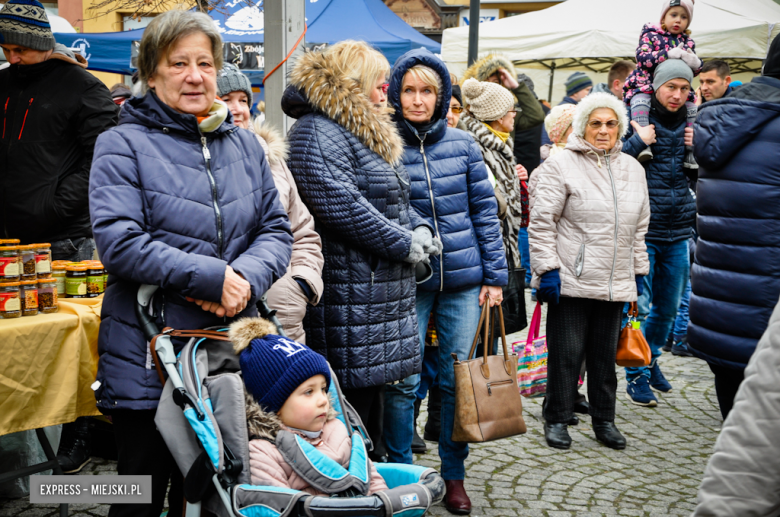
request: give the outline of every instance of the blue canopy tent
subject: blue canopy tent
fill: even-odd
[[[416,31],[388,8],[381,0],[306,0],[306,14],[308,29],[305,39],[307,45],[330,44],[347,39],[365,40],[383,53],[391,64],[401,55],[409,50],[424,47],[436,53],[441,53],[441,45]],[[210,13],[225,42],[225,59],[239,65],[249,77],[254,86],[260,86],[264,75],[263,45],[264,41],[264,15],[261,0],[250,6],[245,0],[228,0],[223,13],[215,10]],[[88,61],[90,70],[131,75],[135,69],[133,46],[139,42],[143,34],[143,29],[110,33],[54,33],[58,42],[72,48],[77,48]]]

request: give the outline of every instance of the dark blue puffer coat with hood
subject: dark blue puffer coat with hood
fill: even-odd
[[[388,101],[395,110],[394,118],[405,143],[403,160],[412,182],[412,206],[436,232],[442,241],[444,250],[440,257],[431,257],[433,276],[417,288],[428,291],[452,291],[478,285],[505,286],[507,282],[507,265],[494,191],[479,147],[471,136],[464,131],[447,127],[446,117],[451,96],[451,84],[448,72],[443,62],[426,49],[408,51],[397,60],[392,71],[388,93]],[[440,104],[433,117],[434,124],[425,135],[420,135],[414,127],[403,119],[400,97],[403,78],[408,69],[420,63],[431,68],[441,77],[443,87]]]
[[[110,276],[103,303],[98,349],[100,355],[97,378],[100,384],[95,393],[99,410],[106,412],[116,409],[156,409],[162,388],[134,312],[137,289],[142,283],[160,286],[153,302],[158,328],[195,329],[228,324],[229,320],[205,311],[184,297],[220,302],[227,264],[251,284],[252,300],[238,317],[255,316],[255,301],[283,274],[290,261],[293,240],[286,213],[279,201],[272,174],[255,135],[232,125],[230,115],[216,130],[202,135],[195,116],[182,114],[163,104],[151,90],[144,97],[131,99],[123,105],[118,126],[97,137],[89,187],[91,221],[99,255]]]
[[[651,208],[651,220],[645,240],[665,244],[688,239],[692,234],[692,229],[696,216],[696,207],[683,166],[685,154],[684,135],[686,124],[685,118],[671,127],[662,124],[655,115],[655,109],[650,110],[650,124],[655,124],[656,142],[650,146],[653,153],[653,159],[644,164]],[[623,152],[636,158],[647,146],[630,127],[629,132],[625,138]]]
[[[308,307],[304,323],[308,346],[326,357],[337,376],[342,388],[351,389],[376,386],[399,380],[422,370],[416,311],[415,267],[403,260],[409,255],[413,228],[426,224],[409,206],[409,178],[400,160],[403,153],[402,142],[388,114],[378,114],[356,81],[348,77],[334,57],[325,52],[310,52],[300,57],[292,71],[291,82],[283,97],[282,108],[289,116],[298,119],[288,134],[290,153],[288,164],[302,198],[314,217],[316,230],[321,236],[324,260],[323,275],[324,291],[319,304]]]
[[[700,166],[697,193],[699,239],[692,268],[692,289],[688,335],[689,346],[696,355],[715,365],[740,369],[746,366],[767,326],[780,294],[780,78],[757,77],[725,98],[708,102],[701,107],[694,127],[695,155]]]

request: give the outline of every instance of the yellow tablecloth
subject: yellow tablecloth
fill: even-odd
[[[0,320],[0,435],[72,422],[78,417],[99,415],[91,385],[95,379],[98,358],[97,343],[102,297],[86,299],[60,299],[59,313]]]

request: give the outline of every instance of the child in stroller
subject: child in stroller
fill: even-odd
[[[324,357],[301,344],[276,334],[277,330],[271,322],[258,318],[245,318],[231,325],[229,335],[235,351],[238,355],[247,394],[246,412],[249,435],[249,465],[252,484],[289,488],[317,495],[326,495],[327,492],[312,485],[311,481],[296,473],[277,446],[280,433],[287,433],[300,439],[343,467],[349,469],[352,450],[351,436],[344,424],[338,419],[329,395],[331,380],[330,368]],[[356,480],[355,488],[364,496],[388,489],[384,480],[367,458],[369,481],[367,485]]]

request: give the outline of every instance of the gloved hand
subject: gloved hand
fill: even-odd
[[[431,255],[439,255],[443,248],[441,241],[437,238],[433,236],[429,228],[425,226],[419,226],[414,229],[413,233],[419,235],[421,240],[424,252]]]
[[[408,263],[417,264],[429,255],[425,251],[425,244],[426,240],[432,244],[432,236],[429,230],[424,227],[419,227],[412,232],[412,239],[408,255],[403,260]],[[424,232],[419,231],[421,228]]]
[[[702,62],[694,52],[690,50],[685,50],[681,58],[693,71],[697,70],[702,66]]]
[[[541,276],[539,288],[537,290],[537,298],[542,301],[551,304],[557,304],[559,301],[561,287],[561,283],[558,269],[554,269],[546,272]]]
[[[636,275],[635,278],[636,285],[637,289],[637,293],[638,297],[643,295],[644,289],[644,282],[643,284],[644,275]]]
[[[683,59],[683,55],[687,53],[683,45],[674,48],[666,52],[669,59]]]

